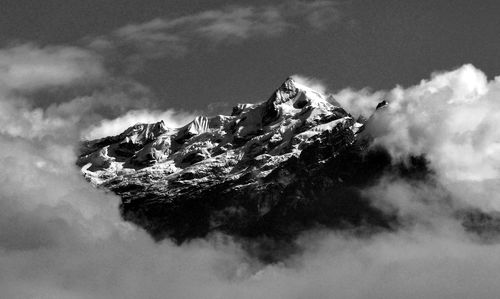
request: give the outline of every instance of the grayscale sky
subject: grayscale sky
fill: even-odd
[[[283,1],[161,0],[88,0],[46,1],[2,0],[0,12],[0,45],[7,46],[28,42],[40,47],[51,45],[76,46],[93,51],[105,61],[107,70],[117,76],[132,78],[151,89],[161,108],[204,109],[211,103],[220,103],[220,107],[240,102],[264,100],[289,74],[300,74],[319,78],[331,89],[371,87],[375,90],[393,88],[397,83],[405,86],[416,84],[434,71],[454,68],[469,62],[491,77],[500,74],[500,60],[496,58],[500,50],[500,1],[480,1],[442,0],[438,1],[360,0]]]

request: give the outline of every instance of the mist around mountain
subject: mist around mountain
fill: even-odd
[[[227,132],[223,129],[211,131],[210,119],[198,118],[193,124],[194,113],[138,109],[132,97],[125,100],[106,91],[89,98],[78,98],[42,109],[37,107],[27,92],[20,103],[20,90],[1,89],[5,101],[0,102],[1,127],[0,218],[0,283],[2,295],[8,298],[218,298],[487,298],[497,298],[500,248],[497,237],[499,159],[498,106],[499,84],[471,65],[465,65],[455,70],[437,73],[413,86],[380,91],[346,89],[332,93],[337,103],[312,107],[324,115],[317,118],[299,117],[308,127],[301,133],[277,140],[274,155],[269,154],[271,142],[256,143],[262,135],[279,133],[284,119],[293,119],[315,101],[285,102],[286,114],[266,114],[265,124],[255,136],[241,118],[255,109],[273,108],[266,99],[237,108],[233,116],[227,116],[228,124],[239,119],[241,124],[226,140],[207,145],[214,132]],[[318,221],[312,224],[297,217],[306,210],[300,203],[269,219],[284,219],[271,225],[292,233],[285,243],[276,244],[259,230],[257,235],[234,233],[246,226],[215,228],[205,234],[191,235],[180,243],[168,233],[152,239],[150,229],[131,219],[125,222],[119,208],[128,191],[121,189],[121,197],[108,190],[119,170],[127,182],[163,163],[171,163],[171,176],[188,184],[201,179],[188,172],[201,166],[210,173],[218,163],[206,165],[202,162],[218,157],[216,149],[233,144],[224,153],[243,151],[235,161],[237,184],[262,175],[263,182],[252,186],[284,186],[291,198],[307,199],[297,195],[299,190],[322,191],[316,183],[329,183],[323,198],[339,197],[333,190],[346,185],[368,205],[324,209],[308,214]],[[91,150],[81,157],[80,138],[103,132],[111,146],[128,139],[139,148],[128,148],[124,161],[117,161],[116,150],[93,155]],[[340,139],[349,149],[356,141],[364,134],[369,137],[368,149],[378,149],[375,161],[383,161],[379,167],[366,167],[355,153],[347,150],[345,160],[334,142]],[[329,224],[331,211],[347,211],[356,215],[381,213],[383,222],[364,220]],[[243,158],[257,159],[261,148],[270,156],[260,157],[262,163],[271,162],[269,172],[253,173]],[[156,144],[161,149],[172,149],[166,157],[147,142],[148,138],[166,141]],[[174,151],[176,138],[195,133]],[[290,183],[283,179],[293,177],[280,169],[299,174]],[[128,162],[134,167],[120,169],[120,163]],[[382,98],[389,104],[375,110]],[[370,185],[357,182],[371,176]],[[278,248],[295,248],[290,252],[277,252]],[[369,169],[383,169],[372,177]],[[289,154],[289,159],[282,163],[280,156]],[[273,256],[262,256],[264,252],[280,253]],[[286,223],[298,223],[304,225],[287,227]],[[99,149],[107,146],[90,142]],[[351,173],[342,173],[343,169],[356,170]],[[348,168],[353,161],[360,167]],[[230,175],[221,173],[220,177],[230,179]],[[274,122],[280,129],[270,130]],[[259,193],[243,192],[248,197]],[[249,142],[257,144],[252,152]],[[135,126],[136,122],[153,124]],[[114,149],[124,150],[123,144]]]
[[[199,116],[181,128],[167,128],[164,121],[148,124],[136,124],[118,135],[84,142],[77,162],[87,180],[96,186],[110,190],[121,197],[120,210],[124,219],[144,228],[157,241],[170,238],[179,244],[216,233],[224,233],[234,237],[246,247],[249,253],[264,261],[273,262],[285,259],[298,250],[294,242],[303,231],[325,228],[340,232],[349,231],[365,238],[378,233],[403,229],[414,225],[412,217],[373,203],[363,191],[374,187],[384,179],[401,179],[410,184],[428,185],[443,191],[443,198],[434,198],[435,204],[448,208],[449,215],[456,218],[468,232],[479,237],[494,238],[500,231],[500,219],[495,213],[485,213],[472,206],[454,207],[447,198],[452,195],[439,180],[424,153],[418,155],[410,154],[400,161],[391,158],[390,152],[382,146],[376,145],[374,130],[378,118],[382,118],[391,105],[382,99],[369,116],[359,115],[356,119],[342,108],[334,97],[302,78],[289,77],[266,101],[255,104],[239,104],[232,109],[231,115]]]

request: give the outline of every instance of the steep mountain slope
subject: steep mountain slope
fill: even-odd
[[[419,173],[426,175],[427,169],[424,161],[417,159],[405,167],[391,165],[389,156],[383,151],[368,150],[367,137],[363,135],[364,124],[355,120],[332,99],[288,78],[265,102],[257,104],[244,104],[234,107],[231,116],[198,117],[184,127],[175,129],[166,128],[163,122],[134,125],[119,135],[83,143],[78,163],[86,178],[94,184],[111,190],[122,197],[121,210],[124,218],[143,227],[157,239],[171,237],[180,242],[191,238],[204,236],[213,231],[219,231],[242,237],[261,237],[282,240],[293,238],[298,232],[318,225],[339,228],[388,228],[396,221],[394,216],[385,214],[375,208],[362,196],[361,189],[372,184],[387,171],[396,172],[402,175]]]

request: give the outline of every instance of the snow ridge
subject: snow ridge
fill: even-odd
[[[235,179],[249,173],[255,173],[255,177],[264,177],[281,164],[292,157],[298,157],[304,148],[314,141],[314,137],[327,131],[331,132],[340,128],[347,128],[354,133],[361,127],[344,109],[329,102],[328,97],[288,78],[271,96],[267,101],[256,104],[240,104],[233,108],[231,116],[220,116],[211,117],[199,116],[182,128],[166,128],[163,121],[152,124],[136,124],[119,135],[98,140],[84,142],[82,153],[77,162],[86,178],[96,185],[108,185],[146,173],[158,177],[182,177],[187,174],[196,174],[189,180],[191,184],[212,179],[214,174],[223,174],[224,179]]]

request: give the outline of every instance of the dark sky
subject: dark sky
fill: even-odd
[[[398,84],[408,86],[428,77],[432,71],[451,69],[470,62],[491,77],[500,74],[500,17],[500,1],[446,1],[358,0],[354,1],[336,1],[333,6],[336,12],[335,20],[316,28],[300,25],[306,15],[296,11],[287,15],[291,27],[276,34],[268,35],[263,31],[238,40],[226,39],[214,42],[184,33],[183,37],[191,39],[188,50],[178,55],[135,53],[138,49],[125,45],[104,54],[111,70],[118,75],[131,77],[152,89],[162,101],[162,106],[186,109],[204,109],[209,103],[218,102],[232,103],[263,100],[290,74],[300,74],[321,79],[333,90],[349,87],[359,88],[388,89]],[[130,24],[143,24],[155,19],[169,20],[198,15],[204,12],[237,7],[260,7],[275,6],[285,12],[289,7],[287,0],[270,4],[266,1],[174,0],[163,1],[107,0],[50,0],[44,1],[0,0],[0,41],[3,46],[19,43],[31,42],[41,46],[50,45],[73,45],[87,48],[89,41],[101,37],[108,37],[116,30]],[[169,30],[174,34],[185,31],[184,26],[194,26],[192,20]],[[312,13],[319,18],[333,18],[330,14],[322,15],[320,10]],[[138,61],[138,66],[130,67]]]

